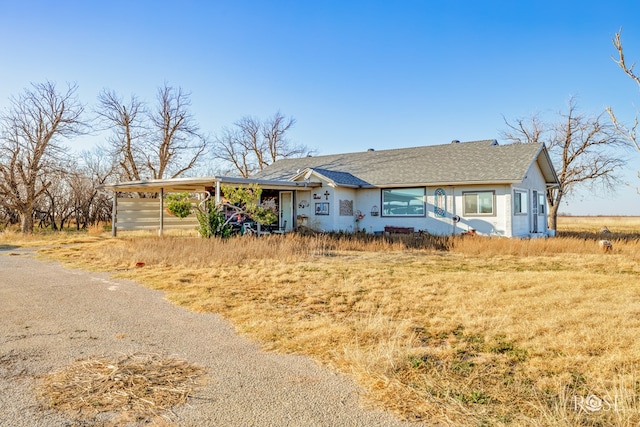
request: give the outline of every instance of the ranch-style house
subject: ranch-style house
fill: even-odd
[[[290,231],[305,227],[321,231],[365,232],[377,234],[423,232],[434,234],[456,234],[465,233],[511,237],[536,237],[552,234],[547,228],[546,190],[560,185],[545,145],[535,143],[500,145],[495,139],[470,142],[453,141],[449,144],[385,150],[368,150],[363,152],[283,159],[277,161],[251,178],[219,177],[183,178],[126,182],[105,185],[104,188],[114,191],[113,234],[118,230],[155,229],[161,234],[164,229],[196,226],[195,218],[177,219],[164,214],[164,195],[174,192],[187,192],[221,201],[220,185],[244,186],[255,183],[263,189],[262,197],[276,202],[279,220],[276,226],[280,231]],[[155,199],[124,198],[117,195],[127,192],[156,192],[163,196]]]

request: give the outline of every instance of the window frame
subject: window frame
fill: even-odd
[[[462,191],[463,211],[463,215],[467,217],[485,217],[496,216],[496,201],[495,190],[480,190],[476,191]],[[476,195],[477,199],[476,202],[476,206],[480,209],[479,196],[481,194],[491,194],[492,201],[491,206],[491,213],[473,212],[467,212],[466,196]]]
[[[426,187],[397,187],[395,188],[385,188],[381,189],[380,197],[381,201],[380,206],[381,204],[380,215],[383,217],[394,217],[398,218],[417,217],[426,217]],[[385,204],[385,193],[389,192],[398,191],[406,191],[409,190],[419,190],[422,194],[420,195],[422,204],[421,209],[422,213],[414,214],[397,214],[389,213],[389,208]],[[386,203],[390,203],[390,201]]]
[[[539,192],[538,195],[538,215],[541,216],[546,215],[546,194],[543,192]]]
[[[529,194],[528,190],[514,189],[513,194],[513,211],[514,215],[524,216],[529,214],[529,210],[529,201],[528,203]],[[519,206],[520,210],[517,210]]]
[[[440,218],[445,218],[447,209],[446,191],[442,188],[436,188],[434,192],[434,204],[433,202],[434,210],[434,216]]]

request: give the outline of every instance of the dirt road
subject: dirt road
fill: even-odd
[[[405,425],[388,414],[360,407],[357,387],[347,378],[319,366],[308,358],[265,353],[256,344],[238,336],[227,322],[215,315],[194,313],[168,303],[160,292],[147,289],[130,281],[112,279],[106,274],[67,269],[58,264],[39,261],[29,251],[3,247],[0,254],[0,427],[77,426],[111,425],[108,417],[100,417],[78,423],[72,417],[42,407],[34,394],[39,376],[61,368],[80,358],[96,356],[117,356],[139,352],[175,356],[207,368],[209,380],[186,405],[175,408],[172,420],[177,426],[398,426]]]

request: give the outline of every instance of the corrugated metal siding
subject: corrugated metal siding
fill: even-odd
[[[116,222],[116,226],[118,230],[126,231],[131,230],[145,230],[143,229],[155,230],[159,229],[160,225],[159,210],[159,199],[125,198],[118,198],[117,203]],[[164,230],[175,229],[194,229],[198,227],[198,221],[194,212],[187,217],[182,219],[172,216],[165,211],[163,216]],[[196,204],[197,200],[192,200],[192,206]]]

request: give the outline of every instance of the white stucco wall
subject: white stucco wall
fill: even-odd
[[[413,217],[393,217],[383,216],[381,194],[382,189],[366,189],[358,191],[357,197],[357,204],[358,208],[365,216],[360,222],[360,227],[366,229],[367,232],[384,232],[385,226],[408,227],[413,227],[415,231],[424,230],[429,230],[429,216]],[[370,214],[374,208],[379,212],[377,216]]]
[[[413,217],[393,216],[384,216],[382,212],[381,199],[381,189],[358,189],[329,187],[326,183],[321,187],[308,192],[298,191],[297,200],[308,200],[310,205],[305,211],[298,209],[298,216],[302,213],[309,216],[308,226],[319,230],[352,232],[356,231],[356,227],[369,233],[384,231],[386,226],[411,227],[416,231],[424,231],[434,234],[456,234],[473,229],[482,234],[489,234],[496,230],[507,235],[508,221],[502,213],[510,203],[508,186],[491,187],[487,186],[441,187],[445,192],[445,215],[442,217],[435,214],[435,192],[438,187],[426,187],[426,215]],[[493,191],[495,195],[495,215],[483,216],[465,216],[463,212],[463,193],[468,191]],[[340,215],[340,200],[353,201],[353,216]],[[315,215],[316,203],[329,203],[329,215]],[[365,216],[356,224],[355,215],[358,210]],[[452,219],[454,215],[459,215],[462,220],[454,226]],[[375,210],[379,213],[376,217],[370,213]]]
[[[351,188],[344,188],[338,189],[336,188],[334,192],[335,196],[335,223],[338,230],[346,232],[352,232],[356,231],[355,226],[356,226],[354,214],[359,209],[355,199],[356,199],[356,190]],[[340,201],[352,202],[352,215],[340,215]]]
[[[313,216],[312,192],[309,190],[305,190],[303,191],[297,191],[294,198],[295,200],[294,210],[296,217],[296,224],[297,226],[301,225],[309,227],[310,226],[310,222]]]
[[[425,231],[432,234],[458,234],[473,229],[482,234],[489,234],[496,230],[505,235],[509,235],[508,220],[503,213],[510,202],[510,192],[508,186],[493,187],[487,186],[443,187],[426,187],[426,215],[413,217],[391,216],[383,216],[381,204],[381,189],[358,189],[329,187],[326,183],[322,187],[307,191],[299,191],[296,196],[298,203],[296,215],[308,215],[308,226],[317,230],[353,232],[358,228],[369,233],[384,231],[386,226],[411,227],[416,231]],[[465,216],[463,210],[463,193],[468,191],[493,191],[495,195],[495,214],[484,216]],[[436,215],[434,208],[435,204],[435,192],[437,188],[444,188],[446,205],[444,217]],[[353,201],[353,216],[340,215],[340,204],[342,200]],[[316,203],[329,203],[329,215],[316,215]],[[365,216],[356,225],[355,214],[358,210]],[[461,221],[454,225],[452,218],[456,215],[460,216]],[[308,201],[309,205],[302,208],[299,201]],[[378,212],[377,216],[370,214],[374,209]]]
[[[360,211],[365,217],[357,223],[360,230],[364,230],[369,233],[377,231],[382,231],[383,227],[380,223],[380,213],[381,209],[380,202],[380,189],[360,189],[354,195],[354,211]],[[378,216],[372,216],[371,213],[374,205],[378,211]],[[355,218],[353,218],[352,222],[355,226]]]
[[[482,235],[490,235],[495,233],[509,237],[510,236],[509,217],[507,210],[510,203],[510,195],[509,186],[505,185],[483,185],[473,186],[457,186],[451,189],[455,196],[455,200],[451,209],[452,215],[458,215],[462,220],[456,225],[455,234],[473,230]],[[494,196],[494,208],[492,214],[465,214],[464,209],[464,194],[468,192],[493,192]]]
[[[533,189],[544,195],[545,181],[536,163],[534,163],[522,183],[515,185],[481,185],[426,187],[425,202],[426,216],[410,217],[392,217],[382,215],[381,189],[361,189],[333,187],[324,182],[322,187],[296,192],[296,215],[308,215],[307,226],[318,230],[352,232],[356,231],[356,227],[367,232],[382,232],[386,226],[413,227],[415,231],[423,230],[432,234],[458,234],[472,229],[483,235],[499,234],[508,237],[517,236],[522,237],[530,235],[532,221],[537,220],[539,233],[546,233],[546,215],[532,215]],[[468,192],[481,192],[490,191],[494,193],[494,213],[490,215],[465,215],[463,193]],[[514,205],[513,196],[514,188],[527,192],[528,208],[527,215],[513,215]],[[442,188],[445,192],[446,202],[445,213],[443,217],[437,215],[434,208],[436,201],[435,193],[437,188]],[[340,215],[340,201],[353,201],[353,216]],[[329,203],[329,215],[316,215],[316,203]],[[358,210],[365,216],[356,224],[355,215]],[[461,218],[460,222],[454,224],[452,219],[456,214]],[[376,216],[370,214],[374,209],[380,213]],[[309,202],[305,204],[299,204],[303,201]]]
[[[522,191],[527,193],[527,201],[528,203],[526,215],[516,214],[512,211],[515,210],[513,200],[510,207],[512,213],[513,223],[512,232],[513,236],[522,237],[530,236],[534,229],[534,221],[537,222],[537,229],[538,233],[543,234],[547,232],[547,214],[546,197],[543,197],[544,201],[544,214],[540,214],[539,207],[537,213],[533,213],[534,199],[534,190],[539,195],[545,195],[546,187],[546,183],[537,163],[533,163],[522,182],[512,186],[512,200],[514,191]]]
[[[335,211],[334,213],[335,207],[334,198],[335,194],[334,189],[324,186],[323,187],[315,188],[311,191],[310,204],[309,224],[311,228],[323,231],[334,231]],[[329,203],[329,215],[317,215],[316,210],[319,203]]]

